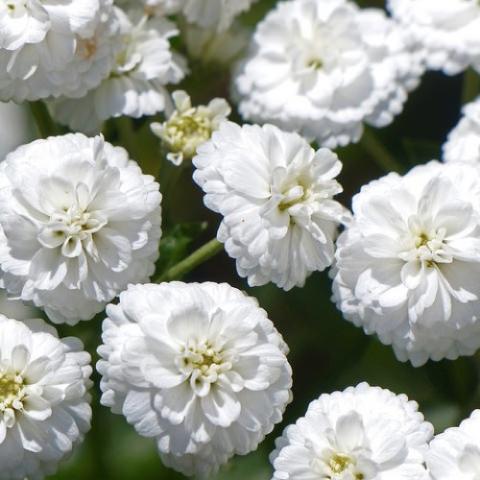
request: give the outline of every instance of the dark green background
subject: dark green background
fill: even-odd
[[[193,272],[186,280],[227,282],[256,296],[290,346],[289,360],[294,372],[294,401],[287,409],[284,421],[255,452],[246,457],[233,459],[215,478],[219,480],[268,480],[272,476],[268,459],[274,440],[283,427],[305,413],[308,403],[323,393],[345,388],[363,381],[388,388],[418,401],[427,419],[434,424],[437,432],[456,424],[478,405],[478,362],[474,357],[428,364],[417,369],[396,360],[390,347],[384,346],[374,337],[368,337],[359,329],[344,321],[330,300],[331,286],[326,272],[312,275],[304,288],[285,292],[271,285],[260,288],[248,288],[246,282],[236,275],[234,262],[222,253]],[[110,122],[106,130],[108,139],[117,144],[123,144],[148,173],[158,174],[166,197],[165,203],[163,255],[161,266],[165,268],[214,236],[220,219],[203,207],[201,192],[192,184],[190,167],[177,172],[164,162],[156,139],[150,134],[147,121],[134,123],[124,119]],[[95,407],[93,428],[83,445],[55,478],[59,479],[171,480],[185,478],[163,467],[157,455],[153,441],[139,437],[122,417],[113,415],[104,407]],[[393,125],[379,132],[380,138],[406,170],[412,166],[440,156],[440,147],[449,131],[458,121],[461,104],[462,77],[446,77],[439,73],[428,73],[417,90],[411,94],[404,112]],[[346,189],[341,199],[346,205],[363,184],[384,174],[360,146],[351,146],[338,152],[345,167],[339,179]],[[228,96],[228,71],[219,67],[194,64],[190,65],[193,72],[183,85],[197,102],[204,102],[215,96]],[[98,344],[101,318],[74,328],[62,327],[60,334],[81,336],[92,352]],[[270,0],[260,0],[242,20],[252,27],[277,2]],[[382,6],[384,2],[362,1],[361,6]],[[196,224],[179,228],[178,224],[208,222],[206,229]],[[191,242],[189,237],[195,233],[196,238]],[[181,50],[181,41],[175,44]]]

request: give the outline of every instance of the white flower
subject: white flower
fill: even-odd
[[[475,410],[468,419],[462,421],[459,427],[448,428],[444,433],[437,435],[430,444],[430,449],[426,456],[426,463],[433,480],[477,480],[480,476],[480,410]]]
[[[297,134],[284,132],[271,125],[261,127],[246,125],[242,127],[230,122],[224,122],[209,142],[199,148],[198,154],[193,161],[196,168],[194,179],[205,192],[205,203],[207,207],[224,215],[216,238],[223,243],[228,254],[237,260],[237,272],[243,277],[247,277],[250,285],[262,285],[270,281],[287,290],[295,286],[302,286],[311,272],[323,270],[331,264],[334,256],[334,240],[338,224],[348,219],[348,211],[332,198],[343,190],[335,178],[341,170],[341,164],[336,155],[327,149],[313,150],[308,143]]]
[[[99,137],[90,139],[80,134],[72,134],[33,142],[12,152],[0,166],[0,224],[3,230],[0,240],[0,266],[3,271],[4,286],[9,292],[44,309],[53,321],[74,324],[80,320],[90,319],[130,283],[147,281],[154,270],[154,263],[158,255],[161,219],[159,186],[152,177],[143,175],[137,164],[129,159],[126,150],[112,146]]]
[[[393,16],[410,35],[426,49],[425,59],[429,69],[442,70],[449,75],[454,75],[472,65],[480,72],[480,38],[478,34],[480,27],[480,3],[476,0],[388,0],[387,4]]]
[[[443,160],[449,162],[471,162],[480,165],[480,99],[468,104],[463,107],[463,117],[455,128],[450,133],[447,141],[443,147]]]
[[[50,103],[54,118],[74,130],[90,134],[99,133],[105,120],[123,115],[138,118],[147,115],[153,115],[164,110],[169,101],[169,94],[165,87],[168,83],[178,83],[183,77],[185,72],[184,61],[170,50],[169,38],[179,33],[173,25],[163,18],[150,18],[132,13],[130,19],[118,9],[117,14],[122,26],[122,34],[117,40],[122,46],[116,57],[115,64],[108,78],[82,98],[61,98]]]
[[[409,401],[405,395],[396,395],[388,390],[362,383],[356,387],[349,387],[345,391],[322,395],[309,405],[306,415],[285,429],[283,436],[276,440],[276,449],[270,457],[275,470],[272,480],[412,480],[428,480],[428,476],[423,464],[426,451],[433,432],[432,424],[425,422],[416,402]]]
[[[172,95],[176,109],[170,112],[168,120],[162,124],[154,122],[151,126],[152,131],[161,139],[165,147],[168,151],[167,158],[175,165],[180,165],[184,159],[192,159],[196,153],[199,146],[203,144],[210,139],[212,134],[228,116],[231,112],[230,106],[224,99],[218,98],[211,100],[207,106],[192,107],[191,100],[188,94],[183,91],[176,91]]]
[[[252,42],[250,55],[240,66],[235,82],[235,88],[241,114],[246,118],[260,123],[270,122],[289,130],[300,132],[310,138],[315,138],[322,146],[333,147],[360,140],[364,121],[378,128],[387,125],[401,112],[409,90],[416,86],[422,72],[421,51],[413,52],[405,34],[379,9],[360,10],[354,3],[344,0],[294,0],[280,3],[258,26]]]
[[[5,101],[13,99],[18,102],[61,95],[81,97],[90,89],[96,87],[112,68],[116,47],[116,36],[118,32],[118,22],[109,0],[59,0],[54,2],[35,0],[9,0],[8,2],[2,1],[0,7],[0,99]]]
[[[90,355],[83,351],[83,344],[74,337],[59,339],[54,328],[45,324],[41,319],[21,322],[0,315],[0,480],[39,480],[56,472],[58,463],[71,454],[73,448],[80,443],[90,427],[91,411],[89,404],[90,398],[87,392],[91,385],[89,378],[91,374]]]
[[[97,367],[102,376],[102,403],[112,408],[113,413],[122,413],[141,435],[155,438],[161,456],[165,464],[188,475],[196,474],[208,477],[234,454],[244,455],[253,450],[282,418],[283,411],[290,400],[291,370],[286,358],[287,347],[267,316],[254,299],[229,285],[212,283],[194,284],[168,283],[131,286],[120,295],[120,304],[107,306],[108,317],[103,324],[103,345],[98,349],[102,358]]]
[[[402,361],[410,360],[414,366],[423,365],[427,360],[454,359],[461,355],[472,355],[480,346],[480,322],[478,316],[480,305],[480,220],[479,216],[480,192],[480,177],[478,169],[468,164],[442,164],[432,162],[424,166],[416,167],[403,177],[393,173],[364,187],[353,199],[354,220],[338,239],[334,275],[334,299],[346,318],[369,334],[376,333],[384,344],[392,344],[397,357]]]

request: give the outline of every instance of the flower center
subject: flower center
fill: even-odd
[[[79,56],[85,60],[91,59],[96,53],[98,48],[97,39],[94,37],[87,39],[78,39],[78,48],[77,53],[78,51]]]
[[[348,467],[354,463],[352,458],[344,454],[336,453],[331,457],[329,462],[329,466],[332,472],[332,473],[336,474],[344,472]]]
[[[3,413],[7,410],[15,410],[19,411],[23,409],[23,401],[25,397],[25,389],[24,380],[17,372],[0,370],[0,413]]]
[[[342,453],[335,452],[333,455],[323,456],[322,454],[322,458],[315,458],[312,465],[314,469],[319,475],[321,480],[365,480],[366,478],[365,474],[358,470],[356,459],[352,456]]]
[[[56,248],[61,247],[62,254],[67,257],[71,258],[79,256],[83,250],[82,242],[91,242],[93,234],[101,229],[107,223],[107,219],[102,217],[98,212],[89,212],[76,205],[69,208],[52,215],[49,221],[42,230],[39,236],[39,240],[42,245],[48,248]]]
[[[187,158],[191,158],[195,155],[197,147],[209,140],[212,134],[212,125],[210,119],[206,116],[198,112],[198,109],[194,108],[180,115],[175,113],[167,122],[163,139],[173,153],[182,152]]]
[[[306,201],[310,195],[310,190],[306,184],[306,182],[298,179],[295,184],[291,184],[288,186],[283,188],[282,195],[283,197],[278,205],[278,207],[281,212],[285,211],[298,204],[302,203]]]
[[[453,259],[452,255],[448,251],[448,246],[445,240],[447,234],[446,229],[442,227],[437,229],[433,228],[426,228],[422,226],[416,217],[412,217],[409,221],[410,232],[404,247],[399,256],[407,262],[414,261],[420,261],[426,266],[430,268],[434,267],[437,263],[451,263]]]
[[[22,15],[27,10],[26,1],[24,0],[6,0],[8,1],[3,0],[3,3],[5,6],[8,13],[9,11],[10,15]]]
[[[193,341],[189,341],[186,346],[182,347],[181,356],[178,363],[181,370],[190,380],[190,384],[197,395],[204,396],[210,390],[210,385],[216,383],[220,374],[232,369],[232,364],[224,359],[225,355],[221,348],[215,348],[211,342],[205,341],[199,342]]]
[[[323,61],[319,58],[312,58],[307,61],[307,67],[313,70],[318,70],[322,69],[323,65]]]

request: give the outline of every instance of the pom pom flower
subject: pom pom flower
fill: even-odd
[[[382,479],[409,480],[413,479],[428,480],[428,476],[423,464],[424,456],[433,433],[432,425],[424,421],[422,414],[417,411],[418,406],[415,402],[409,401],[405,395],[396,395],[389,391],[363,383],[355,387],[349,387],[345,391],[322,395],[309,405],[306,415],[285,429],[283,436],[276,440],[276,449],[270,457],[275,471],[272,480],[304,480],[309,479],[354,480],[378,480]]]
[[[332,263],[334,254],[334,241],[338,224],[349,219],[349,212],[332,198],[343,190],[335,178],[341,170],[341,163],[333,152],[324,148],[315,152],[305,140],[296,134],[284,132],[270,124],[263,127],[246,125],[242,127],[230,122],[224,122],[213,135],[211,140],[201,147],[193,161],[196,168],[194,179],[205,192],[205,205],[224,216],[216,238],[223,243],[228,254],[237,260],[237,271],[242,277],[247,277],[250,285],[262,285],[271,281],[286,290],[303,285],[310,272],[323,270]]]
[[[478,169],[467,164],[442,164],[432,162],[424,166],[416,167],[403,177],[393,173],[367,185],[353,200],[354,220],[338,239],[334,274],[334,299],[346,318],[369,334],[376,333],[384,344],[392,344],[398,358],[403,361],[409,360],[416,366],[424,364],[427,360],[454,359],[461,355],[472,355],[480,346],[480,322],[478,316],[480,305],[480,284],[476,280],[480,274],[480,220],[479,215],[480,181]]]
[[[112,146],[99,137],[90,139],[80,134],[74,134],[34,142],[12,152],[0,166],[0,225],[3,231],[0,237],[0,266],[3,272],[4,286],[9,293],[44,309],[54,322],[74,324],[80,320],[90,319],[131,282],[146,281],[154,270],[154,263],[158,256],[161,218],[159,186],[152,177],[143,175],[137,164],[129,159],[126,151]]]
[[[235,454],[246,454],[253,450],[282,418],[282,413],[290,400],[291,370],[285,356],[287,348],[281,337],[256,301],[226,284],[188,284],[175,282],[171,283],[132,286],[120,295],[120,305],[109,305],[103,331],[103,345],[98,349],[102,359],[97,365],[102,377],[102,403],[112,408],[113,413],[122,413],[141,435],[155,438],[163,462],[188,475],[196,474],[208,477]]]
[[[344,0],[294,0],[280,3],[258,26],[253,38],[250,54],[239,68],[235,82],[235,90],[239,100],[239,110],[246,119],[260,123],[269,122],[288,130],[300,132],[306,136],[317,140],[320,145],[332,148],[360,140],[364,122],[377,127],[388,125],[402,110],[408,91],[415,87],[423,71],[421,50],[415,50],[401,29],[379,9],[360,9],[352,2]]]
[[[83,351],[82,343],[74,338],[59,339],[55,330],[40,320],[30,320],[23,323],[0,316],[0,479],[41,479],[56,472],[59,462],[70,455],[75,445],[79,444],[90,427],[91,411],[89,404],[90,398],[87,391],[90,386],[90,355]]]

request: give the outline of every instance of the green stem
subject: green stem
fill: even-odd
[[[40,101],[30,102],[30,108],[31,112],[36,124],[39,134],[42,138],[46,138],[57,134],[57,130],[56,126],[49,113],[47,107],[44,102]]]
[[[191,255],[172,267],[164,273],[160,275],[153,280],[154,283],[160,283],[166,281],[178,280],[182,278],[191,271],[217,254],[222,251],[223,247],[222,243],[215,239],[213,239],[191,254]]]
[[[403,167],[384,146],[380,141],[372,130],[366,128],[362,137],[360,143],[363,148],[372,158],[379,167],[387,173],[392,171],[401,172],[405,169]]]
[[[470,102],[474,100],[480,92],[480,75],[475,72],[472,68],[470,68],[464,72],[462,95],[462,104]]]

